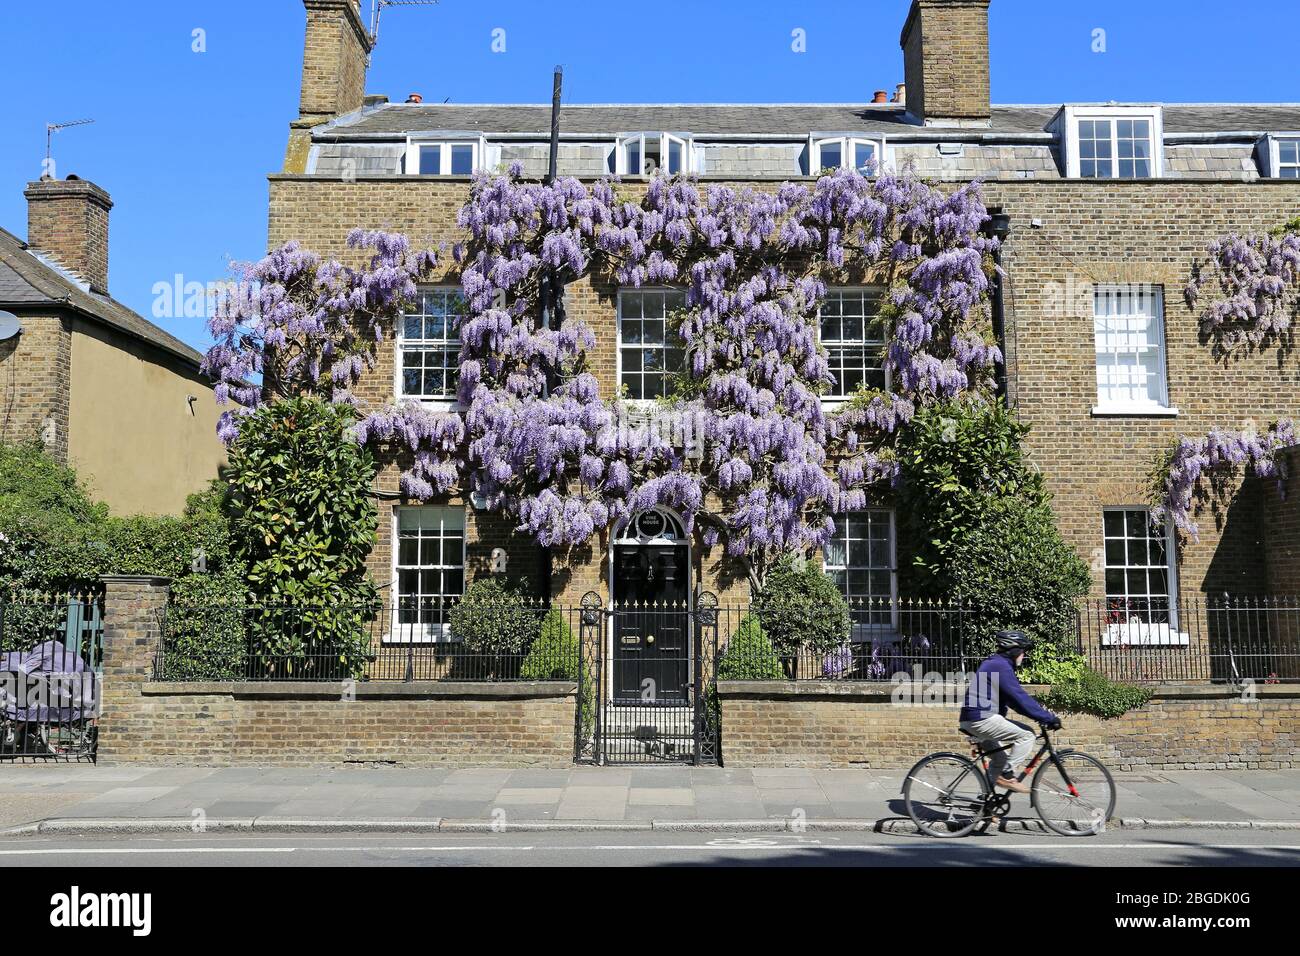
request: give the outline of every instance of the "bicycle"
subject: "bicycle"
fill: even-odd
[[[941,838],[963,837],[979,827],[982,833],[994,820],[1008,815],[1011,793],[998,793],[989,774],[989,755],[1010,749],[1010,745],[990,749],[972,739],[970,757],[950,752],[934,753],[917,762],[908,773],[901,793],[909,816],[922,833]],[[1116,799],[1115,785],[1109,772],[1098,759],[1073,749],[1057,750],[1053,745],[1047,727],[1040,725],[1043,746],[1015,779],[1022,782],[1032,771],[1031,803],[1043,823],[1055,833],[1071,837],[1098,834],[1113,815]]]

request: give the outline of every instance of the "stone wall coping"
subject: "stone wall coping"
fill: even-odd
[[[357,682],[347,688],[359,700],[425,699],[436,698],[529,699],[576,696],[577,681],[552,681],[466,682],[444,681],[380,682]],[[236,698],[275,699],[293,700],[310,699],[342,700],[344,694],[344,682],[275,682],[253,681],[229,682],[155,682],[140,683],[141,695],[148,697],[171,696],[224,696]]]
[[[893,683],[877,683],[827,680],[823,681],[718,681],[717,690],[719,697],[785,699],[847,699],[869,701],[890,701],[896,688]],[[1222,684],[1164,683],[1143,685],[1151,691],[1154,699],[1229,699],[1242,697],[1241,689]],[[1256,698],[1300,698],[1300,684],[1269,684],[1255,683],[1253,693]],[[1039,695],[1047,693],[1051,688],[1046,685],[1024,685],[1031,694]],[[951,683],[939,684],[933,686],[954,687]]]
[[[173,579],[166,576],[142,575],[101,575],[100,581],[107,584],[144,585],[160,587],[169,586]]]

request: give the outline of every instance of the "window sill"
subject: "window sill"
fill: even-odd
[[[1175,407],[1144,406],[1138,405],[1105,405],[1101,406],[1094,406],[1091,411],[1092,417],[1177,417],[1180,411]]]
[[[1166,624],[1147,624],[1143,622],[1132,622],[1128,623],[1109,624],[1105,632],[1100,635],[1100,642],[1103,647],[1114,648],[1137,647],[1187,647],[1190,643],[1190,635]]]
[[[456,399],[425,399],[412,396],[397,395],[396,403],[411,402],[416,402],[427,410],[435,412],[446,412],[465,411]]]

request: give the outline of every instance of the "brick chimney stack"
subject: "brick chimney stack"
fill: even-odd
[[[97,292],[108,294],[108,237],[109,213],[113,204],[108,193],[93,183],[72,175],[63,180],[46,178],[28,184],[24,194],[28,202],[28,245],[86,281]]]
[[[365,101],[366,70],[373,43],[362,19],[358,0],[303,0],[306,11],[306,22],[299,118],[291,124],[290,140],[285,163],[285,172],[304,172],[309,144],[306,130],[339,116],[362,108]]]
[[[358,0],[304,0],[307,16],[300,104],[300,117],[320,122],[361,108],[363,104],[367,62],[372,43],[361,18]]]
[[[914,0],[900,38],[904,54],[908,113],[927,126],[987,127],[991,116],[990,101],[988,22],[989,0]]]

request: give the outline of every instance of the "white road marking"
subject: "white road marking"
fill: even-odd
[[[1242,844],[1210,844],[1154,843],[1116,844],[1073,842],[1058,844],[1003,844],[999,845],[928,841],[905,844],[824,844],[813,846],[802,844],[731,844],[720,846],[712,843],[692,844],[614,844],[540,847],[534,846],[494,846],[483,844],[469,844],[457,846],[372,846],[344,845],[324,847],[178,847],[156,848],[53,848],[0,850],[0,856],[51,855],[78,855],[220,853],[371,852],[427,853],[533,851],[539,849],[555,852],[698,851],[738,850],[757,851],[783,850],[880,851],[908,850],[923,847],[939,850],[957,849],[1000,850],[1051,850],[1254,849],[1300,851],[1300,845]]]

